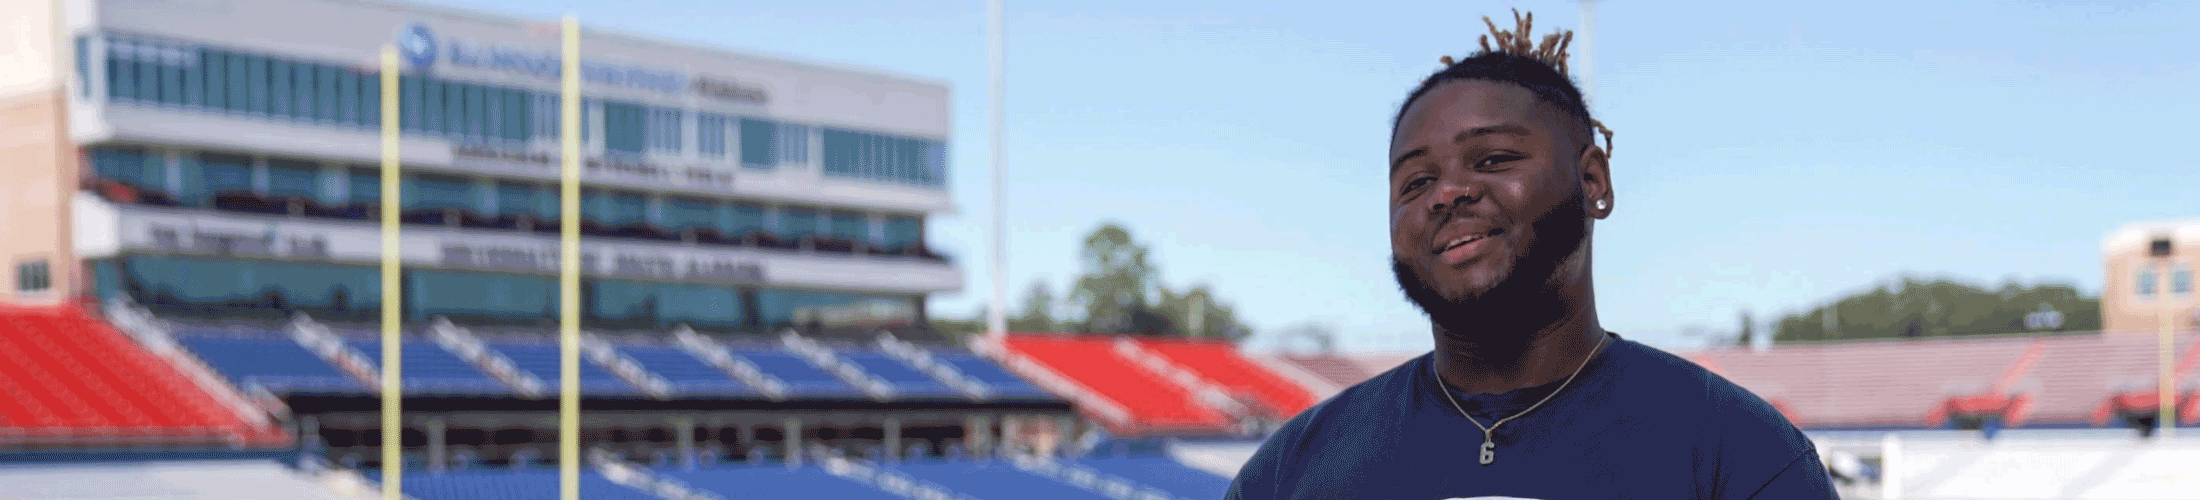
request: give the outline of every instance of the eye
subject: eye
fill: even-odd
[[[1494,154],[1484,158],[1476,163],[1473,167],[1479,170],[1490,170],[1498,168],[1500,165],[1520,160],[1526,157],[1510,154]]]
[[[1427,176],[1420,176],[1408,180],[1405,185],[1401,188],[1401,194],[1410,192],[1427,183],[1433,182],[1434,178]]]

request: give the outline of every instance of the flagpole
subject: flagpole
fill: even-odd
[[[1594,26],[1594,6],[1595,0],[1581,0],[1580,5],[1582,19],[1580,29],[1581,37],[1580,64],[1575,68],[1581,77],[1579,83],[1585,101],[1593,99],[1595,86],[1594,81],[1593,48]]]
[[[400,198],[401,181],[399,99],[399,56],[395,46],[385,46],[381,52],[381,125],[382,147],[380,218],[382,238],[380,278],[382,332],[381,355],[381,403],[382,492],[385,500],[402,500],[401,484],[404,467],[402,457],[401,380],[401,314],[402,286],[400,260]]]
[[[988,0],[989,93],[992,207],[994,228],[991,273],[993,288],[987,322],[989,335],[997,339],[1006,333],[1007,280],[1005,261],[1007,233],[1004,178],[1005,162],[1004,137],[1005,133],[1003,49],[1004,28],[1003,23],[1003,0]]]
[[[560,422],[559,426],[560,468],[560,497],[564,500],[580,500],[579,479],[581,460],[579,438],[579,400],[580,302],[579,287],[581,270],[579,236],[580,220],[581,145],[580,74],[580,26],[576,15],[568,14],[564,19],[561,81],[561,131],[563,171],[561,184],[560,331]]]

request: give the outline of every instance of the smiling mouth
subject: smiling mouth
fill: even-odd
[[[1489,237],[1502,234],[1503,228],[1494,228],[1486,234],[1470,234],[1451,241],[1434,251],[1433,254],[1439,254],[1480,240]]]

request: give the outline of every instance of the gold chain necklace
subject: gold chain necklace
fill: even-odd
[[[1585,369],[1587,364],[1608,344],[1610,337],[1609,332],[1584,360],[1581,366],[1572,374],[1553,392],[1529,407],[1509,417],[1498,420],[1486,427],[1473,417],[1467,413],[1451,393],[1449,387],[1445,386],[1432,360],[1431,366],[1440,390],[1457,411],[1484,432],[1485,439],[1480,449],[1479,463],[1486,466],[1494,463],[1494,431],[1503,424],[1531,412],[1560,393],[1575,378]]]

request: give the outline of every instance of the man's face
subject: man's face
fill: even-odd
[[[1437,322],[1454,332],[1502,318],[1492,316],[1528,312],[1521,307],[1550,307],[1536,298],[1552,294],[1569,279],[1586,278],[1584,259],[1576,259],[1588,235],[1587,200],[1608,196],[1601,161],[1584,176],[1581,141],[1567,132],[1575,121],[1521,86],[1475,79],[1444,83],[1415,102],[1405,113],[1390,148],[1391,232],[1395,273],[1403,291]]]

